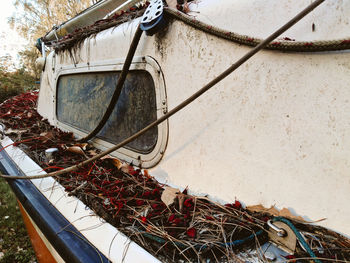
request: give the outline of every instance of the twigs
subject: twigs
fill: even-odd
[[[123,164],[121,170],[117,169],[113,158],[108,158],[101,160],[97,159],[55,179],[65,188],[68,195],[73,195],[81,200],[101,217],[165,262],[172,262],[180,260],[206,262],[239,262],[244,259],[246,255],[253,257],[252,251],[259,251],[260,247],[267,239],[267,227],[265,222],[273,217],[263,212],[251,212],[243,208],[239,201],[224,205],[216,203],[205,197],[197,197],[187,194],[187,189],[181,194],[181,198],[176,198],[174,203],[167,207],[160,199],[164,189],[153,177],[149,176],[147,171],[136,170],[131,166]],[[16,97],[2,105],[0,109],[0,115],[11,110],[11,115],[4,115],[1,121],[9,128],[23,130],[22,141],[15,141],[15,145],[20,147],[48,172],[54,172],[81,162],[88,158],[98,155],[97,150],[88,145],[83,146],[75,143],[71,134],[62,132],[52,127],[36,113],[32,100],[38,95],[31,93]],[[320,227],[293,222],[299,230],[311,234],[305,236],[313,249],[317,249],[315,238],[319,239],[325,251],[320,257],[330,259],[334,257],[341,260],[350,260],[350,241],[338,234]],[[58,154],[49,161],[44,154],[45,148],[55,147],[59,149]],[[300,249],[295,253],[294,258],[308,256]],[[81,147],[81,151],[69,151],[73,147]],[[24,110],[31,113],[24,119]],[[10,134],[15,139],[19,137],[15,134]]]
[[[110,18],[96,21],[94,24],[84,27],[78,28],[73,32],[68,34],[62,38],[58,40],[52,41],[46,41],[45,38],[43,40],[46,46],[52,47],[57,53],[62,52],[66,50],[70,51],[79,48],[79,45],[84,42],[86,38],[95,36],[98,33],[106,29],[117,26],[126,22],[131,21],[136,18],[142,16],[144,12],[147,5],[145,4],[141,4],[138,6],[134,6],[130,8],[127,12],[123,12],[116,14]]]
[[[101,153],[94,156],[89,159],[75,165],[62,170],[45,175],[29,176],[31,177],[13,176],[1,175],[1,177],[9,179],[37,179],[41,178],[58,176],[67,173],[75,171],[96,160],[98,160],[108,154],[126,145],[145,133],[152,128],[157,126],[190,104],[214,86],[233,72],[249,59],[257,53],[262,49],[274,39],[291,27],[301,19],[324,1],[325,0],[317,0],[312,3],[290,20],[284,25],[278,29],[259,44],[243,56],[223,72],[214,79],[212,80],[199,90],[193,94],[174,108],[156,120],[133,135],[124,140],[118,144]]]

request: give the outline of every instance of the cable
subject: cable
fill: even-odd
[[[120,95],[127,75],[133,58],[140,39],[143,32],[140,28],[140,24],[136,30],[134,37],[132,41],[126,58],[121,72],[117,82],[115,90],[107,108],[102,118],[99,122],[95,129],[91,131],[88,135],[78,140],[78,142],[85,142],[96,136],[99,131],[103,128],[105,124],[108,120],[115,107]]]
[[[124,146],[167,119],[188,105],[207,91],[212,87],[234,71],[250,58],[262,49],[270,42],[288,29],[319,5],[326,0],[317,0],[312,3],[284,25],[247,53],[245,55],[217,77],[210,82],[187,99],[181,103],[173,109],[161,117],[138,132],[123,141],[122,142],[95,156],[78,164],[59,171],[54,172],[44,175],[24,176],[20,176],[0,175],[0,177],[8,179],[37,179],[41,178],[57,176],[70,172],[75,171],[80,168],[94,161],[99,159],[108,154]]]
[[[233,247],[239,246],[253,240],[264,233],[263,229],[258,231],[244,238],[239,240],[235,240],[231,242],[223,243],[215,243],[218,245],[222,247],[232,246]],[[164,244],[169,241],[165,239],[149,233],[144,232],[140,232],[142,235],[160,244]],[[183,249],[187,247],[184,243],[176,241],[172,243],[175,243],[178,247]],[[194,246],[194,247],[198,249],[205,249],[209,246],[205,245],[202,245],[198,244]]]
[[[313,252],[312,250],[303,237],[297,229],[290,221],[283,217],[276,217],[271,220],[274,222],[279,221],[284,223],[288,225],[292,230],[298,239],[299,241],[306,250],[316,263],[321,263],[323,262],[319,260]]]

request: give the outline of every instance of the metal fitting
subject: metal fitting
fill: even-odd
[[[267,223],[270,228],[277,232],[277,234],[279,237],[283,237],[287,236],[287,232],[285,230],[274,225],[273,224],[271,220],[267,220],[269,221]]]

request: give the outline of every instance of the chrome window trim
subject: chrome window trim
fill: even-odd
[[[122,68],[124,60],[110,60],[92,63],[84,63],[58,68],[55,77],[55,84],[54,101],[53,105],[55,114],[54,115],[54,124],[63,130],[73,132],[76,137],[80,138],[84,137],[86,133],[62,122],[58,121],[56,109],[58,80],[60,76],[65,75],[81,73],[97,72],[120,71]],[[146,154],[140,153],[123,147],[118,150],[111,153],[111,155],[115,157],[143,168],[150,168],[156,165],[161,159],[164,154],[167,145],[168,135],[168,121],[165,121],[158,125],[158,135],[157,142],[153,150]],[[151,75],[154,82],[156,98],[157,118],[159,118],[167,112],[167,101],[166,96],[165,83],[161,69],[158,64],[153,58],[147,56],[145,57],[135,57],[130,67],[130,70],[145,70]],[[114,146],[114,144],[95,137],[91,142],[98,148],[102,150],[105,150]]]

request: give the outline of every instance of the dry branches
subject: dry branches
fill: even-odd
[[[76,196],[103,218],[163,261],[170,262],[241,262],[250,257],[254,257],[260,262],[265,262],[264,257],[258,254],[260,245],[268,241],[268,228],[266,222],[274,216],[261,211],[253,212],[244,208],[239,201],[224,205],[216,203],[205,197],[199,197],[188,194],[187,189],[182,192],[176,191],[167,191],[173,194],[174,198],[162,199],[165,186],[160,184],[145,170],[139,170],[112,157],[107,157],[88,164],[75,171],[60,176],[55,179],[65,188],[67,194]],[[14,145],[21,148],[47,172],[53,172],[72,166],[96,155],[100,152],[88,144],[79,144],[75,142],[72,134],[63,132],[53,127],[35,111],[37,94],[33,92],[20,95],[2,104],[0,110],[1,121],[7,128],[6,133],[15,141]],[[328,260],[350,260],[350,241],[344,237],[336,233],[318,226],[303,224],[290,219],[303,234],[318,257]],[[308,254],[298,245],[294,255],[289,255],[285,260],[293,260],[297,258],[309,258]],[[45,155],[45,150],[53,147],[57,148],[58,152],[51,156]],[[166,204],[161,200],[167,200]]]

